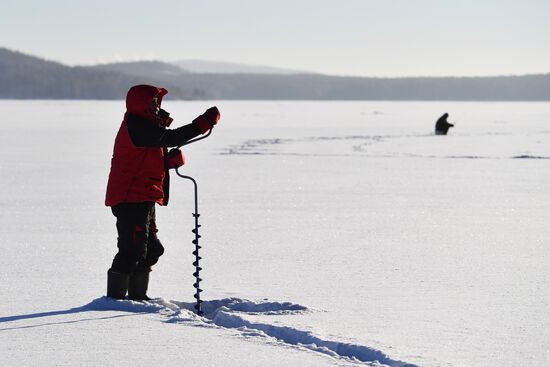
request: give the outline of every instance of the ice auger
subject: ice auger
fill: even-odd
[[[198,188],[197,183],[194,178],[179,173],[178,168],[176,168],[176,174],[180,177],[186,179],[191,180],[194,186],[194,211],[193,215],[195,223],[195,228],[191,231],[194,233],[195,237],[192,242],[195,246],[195,250],[191,253],[195,256],[193,264],[195,271],[193,275],[195,278],[195,282],[193,286],[195,290],[194,298],[196,299],[196,303],[194,307],[198,316],[204,315],[201,309],[201,303],[203,302],[200,297],[202,290],[200,287],[200,270],[203,270],[200,266],[200,260],[202,259],[199,255],[199,249],[202,247],[198,244],[201,237],[199,234],[199,227],[201,227],[198,221],[200,215],[198,211]],[[188,141],[178,147],[178,149],[185,145],[201,140],[207,137],[211,134],[212,130],[211,128],[206,135],[196,138]]]

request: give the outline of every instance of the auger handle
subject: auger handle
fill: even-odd
[[[182,147],[183,146],[188,145],[190,144],[206,138],[212,133],[212,128],[210,128],[210,130],[204,135],[190,140],[182,144],[177,147],[178,149]]]

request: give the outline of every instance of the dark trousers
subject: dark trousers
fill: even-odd
[[[159,258],[164,252],[164,248],[159,240],[157,236],[157,229],[155,219],[155,202],[144,202],[142,203],[124,203],[116,205],[111,208],[114,215],[117,218],[116,225],[118,233],[118,252],[113,259],[112,268],[113,270],[124,273],[131,273],[135,271],[148,272],[151,270],[151,266],[157,263]]]

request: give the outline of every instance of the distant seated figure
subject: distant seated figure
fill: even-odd
[[[454,125],[448,122],[447,119],[449,115],[447,114],[449,113],[446,113],[440,117],[437,121],[435,127],[435,134],[438,135],[446,135],[450,127],[453,127]]]

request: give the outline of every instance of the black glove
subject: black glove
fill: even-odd
[[[162,109],[160,109],[158,113],[158,116],[162,122],[161,124],[165,127],[169,127],[173,120],[170,116],[170,113]]]

